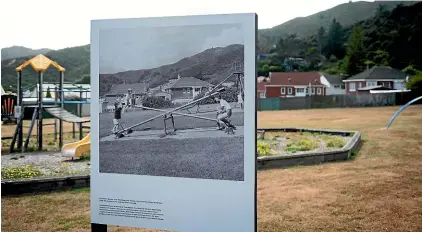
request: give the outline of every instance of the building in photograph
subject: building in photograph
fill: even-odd
[[[401,90],[406,91],[406,80],[408,77],[408,75],[400,70],[396,69],[386,66],[375,66],[355,75],[350,77],[343,81],[346,85],[346,94],[357,94],[370,92],[372,90],[393,90],[391,91]]]
[[[176,82],[171,86],[169,88],[171,95],[172,101],[181,102],[191,101],[199,94],[203,91],[210,89],[208,88],[213,86],[213,85],[207,82],[201,80],[194,77],[182,77],[178,76],[178,78]]]
[[[321,76],[319,72],[270,72],[269,77],[267,82],[262,82],[258,84],[258,88],[259,96],[268,98],[271,97],[302,97],[314,95],[326,96],[326,86],[320,82]]]

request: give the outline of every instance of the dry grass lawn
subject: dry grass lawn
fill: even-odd
[[[398,107],[372,108],[262,112],[258,113],[259,127],[278,127],[282,126],[295,127],[325,128],[358,130],[362,132],[364,141],[361,151],[353,161],[295,168],[260,171],[258,175],[258,215],[259,231],[271,232],[288,231],[322,231],[326,232],[335,231],[392,231],[396,232],[407,231],[422,231],[422,139],[422,106],[414,106],[405,110],[396,120],[391,128],[386,131],[385,126]],[[2,231],[89,231],[90,209],[89,194],[88,190],[82,190],[2,199]],[[144,231],[127,228],[112,227],[111,231]]]

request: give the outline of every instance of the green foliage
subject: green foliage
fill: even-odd
[[[331,55],[335,55],[337,57],[343,57],[344,55],[344,49],[343,45],[345,41],[345,39],[343,31],[343,26],[334,18],[329,28],[327,36],[327,40],[325,45],[323,49],[323,53],[328,57]]]
[[[50,93],[50,88],[48,87],[47,89],[46,98],[52,98],[51,91]]]
[[[38,170],[34,169],[30,164],[29,166],[19,167],[6,167],[2,168],[2,176],[1,174],[2,179],[11,179],[30,178],[37,177],[42,175],[42,173]]]
[[[420,71],[420,73],[414,76],[412,76],[406,84],[406,88],[417,91],[421,91],[422,93],[422,74]]]
[[[341,148],[346,144],[344,140],[340,137],[334,137],[330,138],[327,138],[325,141],[327,145],[327,147],[337,148]]]
[[[292,141],[291,143],[287,144],[287,148],[286,150],[290,152],[305,151],[309,151],[317,148],[318,146],[318,142],[308,138],[303,138],[303,139]]]
[[[347,54],[344,60],[345,70],[349,75],[354,75],[364,70],[365,69],[366,51],[364,43],[364,32],[362,27],[355,27],[352,31],[352,32],[348,40]]]
[[[269,76],[269,72],[281,72],[283,71],[282,67],[281,67],[274,62],[275,61],[269,60],[263,60],[265,61],[260,61],[258,65],[258,76],[264,76],[268,77]]]
[[[144,97],[142,101],[143,106],[145,106],[151,108],[158,108],[156,109],[165,108],[169,108],[174,107],[171,101],[167,99],[161,98],[162,97],[146,96],[148,97]]]
[[[271,151],[271,149],[269,145],[262,141],[257,141],[257,153],[258,157],[266,156],[270,155]]]
[[[414,65],[410,65],[408,66],[402,70],[402,71],[411,76],[413,76],[417,75],[422,74],[422,71],[420,71],[413,66]]]

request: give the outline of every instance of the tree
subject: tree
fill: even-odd
[[[325,45],[325,38],[326,34],[325,34],[326,32],[324,27],[320,27],[317,33],[318,46],[320,55],[322,54],[322,50]]]
[[[48,87],[47,89],[46,98],[52,98],[51,91],[50,93],[50,88]]]
[[[344,50],[343,45],[344,41],[343,34],[343,28],[341,24],[334,18],[329,28],[326,40],[326,46],[325,44],[324,54],[328,57],[331,55],[335,55],[336,57],[341,58],[344,56]]]
[[[414,76],[412,76],[406,84],[406,88],[413,90],[411,91],[422,92],[422,74],[420,71],[420,73]]]
[[[353,28],[352,32],[348,40],[347,47],[347,51],[346,55],[344,59],[345,70],[349,75],[353,75],[358,73],[365,69],[366,52],[364,44],[364,33],[363,28],[359,27],[354,27],[356,28]]]

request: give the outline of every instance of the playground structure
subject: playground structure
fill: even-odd
[[[14,115],[17,120],[17,124],[10,147],[10,153],[15,152],[15,143],[18,150],[25,152],[27,149],[34,125],[36,124],[37,132],[37,143],[39,152],[43,150],[43,127],[49,125],[55,125],[55,140],[57,135],[57,119],[59,122],[59,147],[63,147],[63,122],[68,122],[74,125],[79,123],[80,140],[83,140],[83,128],[90,128],[82,124],[90,121],[77,116],[64,109],[64,104],[67,103],[89,104],[89,101],[66,101],[64,97],[65,90],[63,89],[64,79],[64,73],[65,69],[55,62],[43,55],[37,55],[16,68],[17,74],[17,96],[16,105],[14,111]],[[22,90],[22,72],[27,65],[31,65],[33,69],[37,72],[38,76],[36,104],[24,104]],[[44,105],[43,73],[52,65],[59,71],[59,87],[55,89],[55,98],[53,103]],[[23,122],[25,119],[25,114],[27,108],[33,110],[28,134],[24,143],[23,139]],[[53,123],[43,124],[44,113],[51,115],[55,119]],[[82,90],[81,93],[86,92],[86,90]]]
[[[62,151],[62,156],[69,157],[75,157],[79,158],[82,157],[83,154],[90,151],[90,132],[89,134],[82,139],[82,140],[74,142],[74,143],[65,144],[62,148],[61,153]]]
[[[124,134],[129,134],[133,132],[133,128],[137,127],[159,118],[163,118],[164,124],[164,135],[174,134],[177,130],[174,124],[173,114],[182,116],[204,120],[214,121],[220,127],[217,118],[210,118],[193,115],[182,113],[177,111],[188,108],[191,108],[197,105],[199,106],[200,102],[208,98],[213,97],[219,94],[225,90],[225,88],[219,88],[222,84],[234,76],[236,77],[235,85],[237,89],[237,93],[241,96],[243,101],[244,95],[244,75],[243,71],[237,71],[237,67],[235,66],[235,71],[218,84],[208,91],[206,93],[203,97],[171,110],[167,111],[143,106],[133,106],[133,107],[162,112],[162,113],[156,116],[150,118],[134,125],[124,128],[114,133],[116,136],[116,138],[120,138],[124,137]],[[234,134],[235,126],[231,124],[230,120],[222,120],[225,125],[225,133],[230,134]],[[171,120],[173,128],[172,132],[167,132],[167,120]]]
[[[396,117],[405,109],[410,105],[415,102],[422,99],[422,96],[421,96],[419,97],[418,97],[410,101],[401,107],[393,116],[390,120],[387,126],[387,130],[389,128]]]

